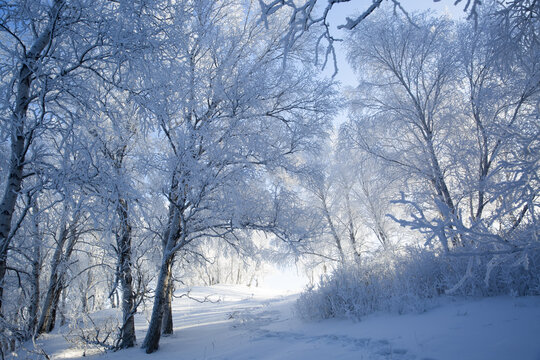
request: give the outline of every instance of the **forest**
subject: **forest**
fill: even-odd
[[[536,0],[449,0],[447,6],[463,14],[458,18],[439,12],[411,8],[398,0],[0,0],[0,359],[66,325],[77,334],[74,347],[89,343],[109,353],[140,346],[147,353],[158,351],[161,337],[175,332],[173,301],[191,295],[182,288],[228,284],[257,287],[269,267],[293,265],[308,278],[307,285],[295,303],[297,317],[305,321],[347,317],[357,319],[376,312],[405,313],[425,311],[443,297],[540,296],[540,141],[540,3]],[[345,56],[357,86],[344,86],[335,75],[341,71],[337,56]],[[93,320],[92,313],[114,308],[119,315],[111,326]],[[329,18],[351,1],[361,9],[337,24]],[[145,313],[144,339],[136,335],[136,315]]]

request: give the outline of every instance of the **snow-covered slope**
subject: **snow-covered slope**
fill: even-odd
[[[281,291],[233,286],[215,286],[208,288],[193,288],[190,295],[198,299],[208,297],[216,302],[199,303],[184,297],[174,301],[175,335],[162,338],[159,351],[149,356],[138,348],[86,357],[93,359],[135,360],[152,358],[159,359],[381,359],[431,359],[446,360],[486,359],[493,360],[501,359],[540,360],[540,297],[517,298],[501,297],[472,300],[448,300],[446,304],[425,313],[400,315],[376,314],[367,317],[358,322],[337,319],[306,323],[299,320],[294,316],[293,311],[296,295]],[[67,328],[39,340],[40,345],[53,359],[74,359],[83,356],[80,349],[68,349],[62,334]],[[140,314],[137,319],[137,335],[140,342],[143,338],[146,325],[146,314]]]

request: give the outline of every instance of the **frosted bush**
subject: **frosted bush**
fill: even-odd
[[[463,256],[444,256],[428,250],[416,248],[408,248],[405,252],[398,255],[379,257],[364,260],[361,266],[355,265],[342,266],[332,273],[322,277],[317,287],[308,289],[299,298],[296,307],[297,312],[303,319],[319,319],[337,317],[346,317],[358,319],[365,315],[380,311],[396,313],[423,312],[435,306],[442,295],[465,296],[489,296],[501,294],[524,295],[540,294],[540,255],[530,256],[525,260],[515,259],[514,263],[505,258],[505,263],[499,263],[490,256],[467,257]]]

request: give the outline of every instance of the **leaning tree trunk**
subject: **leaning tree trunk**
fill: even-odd
[[[16,80],[17,86],[14,111],[11,120],[11,152],[7,180],[0,206],[0,314],[2,310],[4,279],[6,273],[9,244],[11,240],[12,220],[19,194],[21,189],[26,152],[31,141],[33,132],[26,133],[25,128],[27,112],[31,100],[30,91],[34,75],[33,71],[44,50],[53,38],[52,33],[59,11],[63,4],[63,0],[56,0],[51,10],[49,24],[35,40],[21,62],[21,67]]]
[[[337,232],[333,221],[331,217],[330,212],[328,208],[326,196],[322,189],[319,195],[319,197],[322,203],[324,215],[326,219],[332,235],[335,241],[339,254],[342,265],[345,263],[346,259],[341,242],[341,238],[339,236]]]
[[[49,318],[49,322],[44,326],[46,326],[45,333],[49,333],[55,328],[58,309],[59,308],[60,300],[62,292],[64,289],[63,279],[61,278],[59,282],[59,286],[56,288],[54,293],[50,311],[51,315]]]
[[[36,333],[39,335],[43,333],[48,333],[54,329],[55,323],[56,313],[63,288],[63,279],[66,271],[65,267],[70,258],[77,240],[76,228],[77,220],[74,220],[69,231],[64,223],[60,230],[58,244],[52,259],[51,268],[51,273],[48,290],[44,301],[41,314]],[[64,252],[64,246],[67,240],[69,241]]]
[[[148,330],[142,346],[146,351],[146,353],[152,353],[158,349],[161,334],[164,312],[166,308],[168,301],[167,297],[170,291],[169,287],[172,281],[172,271],[174,260],[175,252],[182,230],[180,224],[181,212],[178,206],[178,190],[184,188],[179,186],[176,176],[173,175],[169,197],[172,201],[169,208],[168,225],[164,232],[162,240],[163,254],[158,280],[156,287],[153,308],[150,322]],[[172,315],[169,320],[172,322]]]
[[[37,335],[49,332],[50,325],[52,321],[50,317],[54,316],[53,311],[53,304],[58,292],[59,286],[60,288],[59,269],[63,251],[63,247],[67,239],[67,228],[65,222],[60,229],[57,246],[51,262],[51,272],[47,292],[42,306],[42,310],[36,332]]]
[[[142,346],[146,351],[146,353],[153,353],[158,349],[161,332],[162,321],[166,303],[167,301],[167,295],[168,289],[172,276],[172,268],[174,255],[170,254],[169,256],[164,256],[156,288],[152,314],[151,319],[145,339]]]
[[[54,329],[56,313],[56,309],[58,305],[62,288],[61,278],[56,270],[53,270],[50,278],[49,285],[45,299],[43,303],[41,316],[37,327],[36,334],[39,335],[43,333],[49,333]]]

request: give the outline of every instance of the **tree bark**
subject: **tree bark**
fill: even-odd
[[[359,248],[362,244],[358,244],[354,222],[351,204],[350,203],[350,187],[345,190],[345,197],[347,213],[348,221],[347,228],[348,226],[349,240],[350,244],[352,248],[356,264],[361,264],[361,252]]]
[[[60,279],[58,287],[54,289],[53,300],[51,305],[51,309],[50,311],[51,315],[49,318],[49,322],[45,324],[46,328],[45,329],[45,333],[50,333],[55,327],[58,309],[59,307],[61,295],[64,288],[63,280],[61,277]]]
[[[146,351],[146,353],[154,353],[159,347],[159,343],[161,332],[162,321],[164,312],[168,288],[172,273],[173,256],[164,256],[164,257],[161,267],[157,285],[155,295],[151,319],[145,339],[142,346]]]
[[[37,335],[44,333],[48,333],[54,329],[56,313],[63,288],[64,275],[66,270],[62,266],[68,263],[77,241],[76,226],[78,221],[76,216],[69,229],[64,222],[60,230],[59,235],[58,244],[52,259],[51,268],[51,274],[47,293],[43,305],[40,320],[36,331]],[[67,240],[67,245],[64,252],[64,247]]]
[[[328,208],[326,197],[326,194],[323,194],[324,190],[320,190],[319,197],[322,203],[324,215],[326,219],[330,229],[332,235],[335,241],[340,257],[342,265],[345,263],[346,259],[341,243],[341,239],[338,234]]]
[[[121,232],[117,239],[117,244],[119,256],[120,281],[122,288],[122,303],[123,323],[121,331],[121,341],[119,347],[124,348],[134,347],[136,340],[134,320],[135,308],[135,302],[133,288],[133,282],[131,265],[132,265],[131,253],[132,249],[131,244],[131,228],[128,217],[128,205],[126,201],[121,198],[117,209],[120,220],[121,228]]]
[[[38,245],[36,239],[34,246],[34,250],[32,262],[31,280],[31,294],[32,292],[30,303],[28,308],[29,318],[27,326],[27,336],[28,338],[32,337],[36,329],[38,321],[39,302],[40,296],[40,288],[39,284],[41,267],[41,249],[39,243]]]
[[[174,285],[171,277],[168,285],[165,303],[164,313],[162,323],[162,335],[169,335],[173,334],[173,330],[172,307],[172,299],[173,297]]]
[[[172,175],[171,186],[169,197],[171,201],[169,208],[168,225],[163,234],[162,243],[163,250],[162,263],[156,287],[153,308],[150,323],[142,347],[148,353],[154,353],[158,348],[161,334],[163,318],[169,292],[169,287],[172,280],[172,269],[175,255],[174,251],[181,234],[182,230],[180,225],[181,211],[178,207],[178,190],[181,188],[178,183],[176,176]],[[172,315],[170,320],[172,323]]]
[[[40,288],[39,284],[42,260],[40,239],[39,222],[38,215],[39,211],[37,201],[32,208],[32,220],[34,229],[34,233],[32,234],[33,242],[33,247],[30,277],[29,279],[30,283],[30,289],[31,296],[28,308],[28,321],[26,327],[26,341],[32,337],[33,337],[37,326],[40,295]]]
[[[63,251],[63,247],[67,239],[67,227],[65,221],[61,226],[58,237],[58,242],[51,263],[51,272],[47,292],[42,306],[42,310],[36,332],[37,335],[50,332],[51,318],[55,315],[53,309],[54,301],[60,286],[59,273],[59,269]]]

